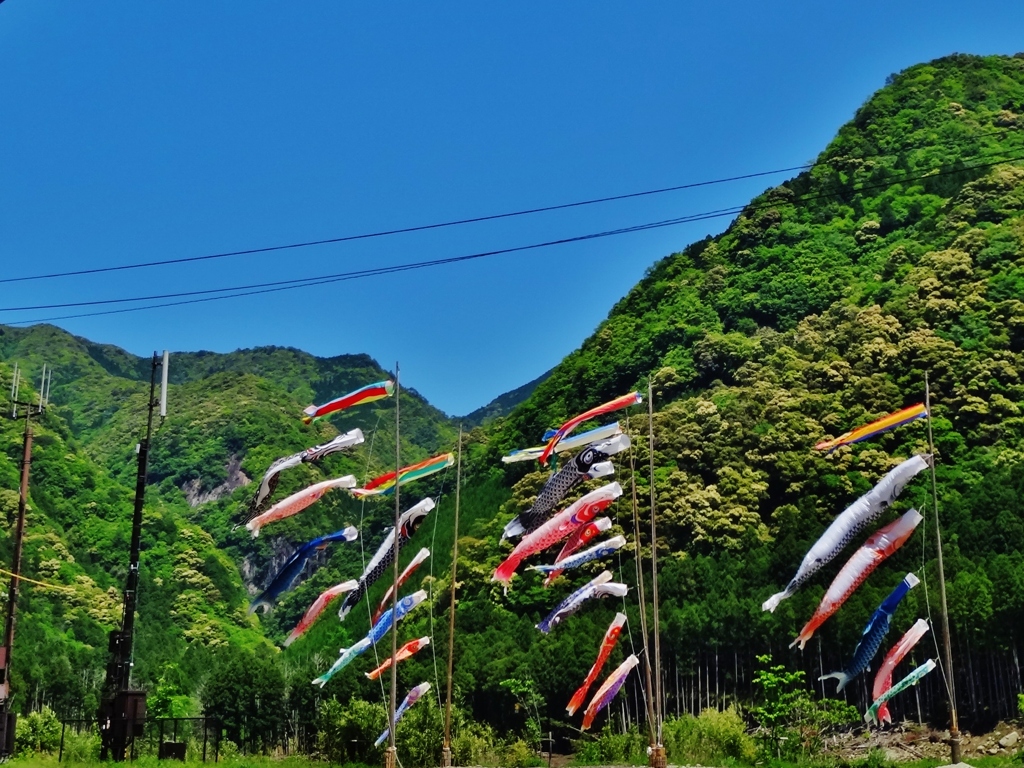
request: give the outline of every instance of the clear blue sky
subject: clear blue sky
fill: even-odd
[[[374,231],[649,189],[800,164],[813,158],[889,73],[952,52],[1011,54],[1024,47],[1024,2],[461,3],[73,2],[6,0],[0,14],[0,277],[190,256]],[[401,360],[404,381],[450,414],[463,414],[538,375],[577,347],[655,260],[727,225],[716,220],[456,265],[241,299],[58,322],[74,333],[146,354],[155,349],[228,351],[249,345],[292,345],[320,355],[367,351],[387,367]],[[486,224],[273,254],[98,276],[0,285],[1,307],[133,296],[310,276],[534,243],[741,204],[773,182],[762,179]],[[0,312],[0,323],[48,317],[68,311]]]

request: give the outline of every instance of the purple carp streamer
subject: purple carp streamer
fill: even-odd
[[[597,714],[611,702],[623,685],[631,670],[639,664],[639,660],[636,655],[632,654],[611,673],[595,694],[585,712],[581,730],[589,730]]]
[[[920,472],[931,465],[932,457],[926,454],[911,457],[886,474],[873,489],[856,501],[839,515],[806,554],[796,574],[783,591],[773,595],[762,604],[762,609],[773,612],[781,601],[791,596],[819,570],[828,563],[862,530],[880,515],[899,495],[905,486]]]
[[[424,682],[412,688],[396,710],[394,720],[396,725],[408,709],[412,706],[426,693],[430,690],[431,686],[428,682]],[[379,746],[390,737],[390,728],[386,728],[384,732],[379,736],[375,742],[374,746]]]

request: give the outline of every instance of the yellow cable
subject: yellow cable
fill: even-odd
[[[75,592],[74,588],[70,586],[49,584],[31,579],[24,576],[18,575],[4,569],[0,568],[0,574],[8,575],[21,581],[26,582],[46,588],[57,590]]]

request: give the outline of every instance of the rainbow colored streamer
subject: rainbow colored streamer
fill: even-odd
[[[311,405],[304,409],[302,420],[304,424],[308,424],[341,410],[358,405],[376,401],[392,395],[394,391],[394,384],[391,380],[388,380],[367,385],[322,405]]]
[[[362,488],[352,489],[351,492],[358,497],[376,495],[388,495],[392,493],[397,485],[403,485],[414,480],[428,476],[453,465],[455,461],[454,453],[446,453],[403,468],[398,473],[392,472],[380,476],[370,481]],[[396,475],[398,479],[396,484]]]
[[[596,417],[643,402],[640,392],[632,392],[586,411],[567,421],[557,429],[546,434],[545,437],[548,441],[538,460],[543,466],[548,461],[558,442],[579,425]]]
[[[834,451],[838,447],[866,440],[884,432],[895,429],[917,419],[926,418],[928,414],[924,404],[917,404],[898,411],[847,432],[834,439],[823,441],[814,446],[816,450]]]

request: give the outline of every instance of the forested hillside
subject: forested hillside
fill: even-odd
[[[671,713],[750,702],[756,654],[767,653],[813,678],[844,666],[874,608],[909,570],[925,577],[896,613],[892,640],[919,616],[938,615],[930,477],[922,473],[881,521],[916,506],[927,519],[909,543],[872,575],[802,653],[788,648],[852,547],[771,615],[760,604],[785,584],[829,521],[903,459],[929,450],[925,422],[828,454],[812,450],[814,443],[923,398],[926,373],[932,390],[939,514],[942,519],[958,685],[966,723],[982,725],[1009,714],[1022,687],[1019,663],[1024,644],[1024,58],[955,55],[897,74],[855,114],[806,172],[756,198],[721,236],[701,240],[654,264],[586,341],[540,382],[523,403],[465,435],[455,680],[463,714],[506,733],[526,730],[530,713],[563,736],[571,734],[564,711],[616,609],[631,619],[612,663],[641,645],[636,598],[589,606],[547,636],[533,627],[556,603],[603,568],[593,563],[543,589],[541,575],[521,568],[507,593],[489,579],[511,546],[498,542],[505,522],[532,502],[547,476],[533,466],[500,464],[506,450],[537,444],[545,430],[584,409],[652,383],[663,673]],[[270,461],[358,425],[367,435],[363,447],[285,473],[275,499],[322,478],[350,472],[362,480],[394,466],[393,404],[387,399],[306,428],[296,418],[301,408],[388,375],[365,355],[318,359],[294,350],[270,348],[225,354],[185,354],[172,357],[171,413],[154,440],[140,604],[139,678],[196,711],[231,689],[231,671],[247,665],[275,683],[257,706],[311,735],[324,725],[320,713],[381,700],[382,688],[362,675],[377,664],[370,652],[320,690],[308,682],[368,628],[365,604],[340,624],[331,609],[303,640],[281,652],[274,650],[321,589],[358,574],[381,541],[394,509],[389,500],[357,502],[340,491],[254,539],[233,524]],[[135,443],[141,431],[149,361],[48,328],[0,329],[0,373],[9,380],[9,362],[54,366],[54,406],[44,420],[34,468],[29,575],[75,588],[75,599],[27,589],[18,644],[44,643],[37,667],[15,660],[15,683],[25,710],[45,700],[67,713],[91,704],[77,692],[58,698],[70,673],[94,694],[123,573]],[[431,597],[401,626],[404,639],[431,634],[433,646],[399,668],[400,690],[424,680],[444,685],[454,469],[402,490],[408,505],[429,493],[443,497],[404,552],[403,564],[423,545],[434,552],[403,592],[424,585]],[[361,525],[362,537],[318,557],[319,568],[265,616],[247,616],[246,602],[297,545],[347,524]],[[615,528],[634,541],[630,483],[635,476],[641,531],[650,530],[648,419],[645,405],[619,415],[636,448],[614,458],[626,495],[611,508]],[[411,461],[455,448],[457,425],[409,392],[402,401],[403,455]],[[7,514],[15,504],[21,428],[5,422],[0,470]],[[944,724],[941,678],[934,674],[921,685],[922,717]],[[636,677],[615,709],[617,718],[643,719]],[[621,581],[636,585],[633,543],[609,566]],[[860,680],[843,695],[863,706],[868,692]],[[436,701],[413,714],[423,728],[436,714]],[[897,720],[915,704],[909,699],[892,703]],[[652,542],[642,532],[639,544],[646,568]],[[929,637],[914,660],[937,655]],[[385,584],[369,593],[374,608]],[[831,681],[814,691],[832,695]]]

